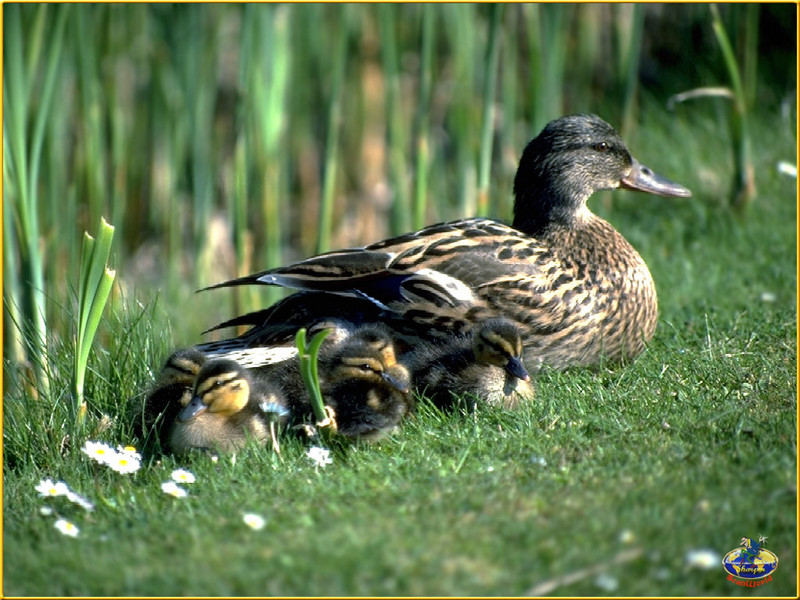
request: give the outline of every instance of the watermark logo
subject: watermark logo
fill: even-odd
[[[757,542],[748,537],[742,537],[741,546],[727,553],[722,560],[723,567],[728,574],[728,580],[733,582],[737,585],[745,587],[757,587],[772,581],[772,574],[778,567],[778,557],[764,547],[767,540],[765,536],[760,536]]]

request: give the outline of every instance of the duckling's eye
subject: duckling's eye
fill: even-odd
[[[594,145],[594,149],[599,152],[606,152],[610,150],[610,146],[607,142],[601,141],[603,142],[599,142]]]
[[[369,364],[364,364],[360,367],[362,371],[366,372],[370,372],[374,370]]]

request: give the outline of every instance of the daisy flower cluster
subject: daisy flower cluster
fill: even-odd
[[[69,501],[88,511],[94,510],[94,506],[89,500],[70,489],[66,483],[62,481],[54,481],[48,478],[40,481],[35,488],[41,498],[49,498],[64,497]],[[70,521],[59,516],[54,523],[54,527],[63,534],[72,537],[77,537],[79,533],[78,527]],[[52,515],[54,511],[50,506],[44,506],[40,508],[40,513],[44,516]]]
[[[195,476],[189,471],[182,469],[176,469],[171,474],[171,479],[161,484],[162,491],[167,494],[177,498],[183,498],[188,496],[188,491],[179,485],[179,483],[187,484],[191,484],[195,482]]]
[[[119,446],[115,449],[106,443],[89,441],[87,440],[82,449],[85,454],[97,462],[106,466],[121,474],[132,473],[138,471],[141,466],[141,457],[134,447],[130,446]]]
[[[142,459],[135,447],[118,445],[116,448],[105,442],[87,440],[80,450],[94,461],[122,474],[134,473],[142,467]],[[95,506],[91,501],[74,491],[63,481],[47,478],[40,480],[35,489],[39,497],[48,499],[62,497],[88,511],[94,510]],[[176,498],[186,498],[189,494],[186,486],[196,483],[195,474],[185,469],[179,468],[172,471],[168,480],[160,484],[162,492]],[[38,508],[41,515],[54,518],[53,526],[64,536],[76,538],[82,534],[76,523],[63,517],[51,506],[45,505]],[[322,468],[333,462],[330,451],[324,447],[314,446],[307,450],[306,455],[317,468]],[[262,515],[251,512],[242,513],[242,523],[253,531],[259,531],[265,528],[267,521]],[[271,406],[264,406],[265,412],[280,413]],[[235,465],[235,453],[230,459]]]
[[[50,478],[41,480],[39,484],[35,488],[40,497],[45,497],[50,498],[62,496],[67,498],[71,502],[80,506],[88,511],[94,510],[94,505],[87,499],[73,491],[62,481],[53,482]]]

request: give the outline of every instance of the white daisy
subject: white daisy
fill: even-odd
[[[119,454],[123,454],[129,457],[131,457],[141,461],[141,455],[137,451],[135,447],[129,445],[125,446],[117,445],[117,451]]]
[[[117,451],[107,444],[100,442],[95,442],[87,440],[82,449],[83,452],[96,461],[101,464],[108,464],[109,460],[118,455]]]
[[[39,484],[35,488],[41,497],[54,497],[67,495],[71,492],[65,483],[61,481],[55,482],[55,484],[50,478],[41,480]]]
[[[279,418],[282,417],[287,416],[291,413],[287,408],[275,402],[262,401],[259,405],[260,410],[265,413]]]
[[[190,484],[195,482],[195,476],[190,472],[186,470],[182,469],[175,469],[171,474],[171,479],[178,483]]]
[[[709,570],[718,567],[721,563],[721,556],[711,549],[692,549],[686,553],[686,563],[689,568],[697,568],[705,570]]]
[[[168,481],[161,484],[161,488],[163,492],[177,498],[183,498],[187,496],[188,492],[184,489],[179,486],[173,481]]]
[[[257,531],[263,529],[266,522],[264,518],[257,514],[253,513],[245,513],[243,516],[243,520],[246,525],[252,529]]]
[[[113,457],[109,457],[106,463],[110,468],[119,473],[124,474],[130,473],[138,471],[141,465],[140,459],[125,453],[115,453]]]
[[[312,446],[306,453],[307,457],[313,461],[317,467],[322,467],[333,462],[328,449],[316,446]]]
[[[56,520],[54,524],[55,528],[59,530],[63,534],[72,537],[77,537],[79,533],[79,529],[71,522],[65,519],[61,518]]]
[[[78,505],[85,509],[85,510],[90,511],[94,509],[94,506],[89,500],[70,490],[69,489],[66,495],[69,501]]]

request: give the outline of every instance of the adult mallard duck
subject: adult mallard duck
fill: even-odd
[[[507,319],[500,317],[489,319],[476,325],[469,336],[457,335],[444,342],[421,342],[414,350],[400,358],[411,371],[413,388],[438,406],[448,406],[459,400],[467,401],[473,408],[478,401],[513,409],[521,400],[532,400],[534,393],[530,376],[522,362],[523,347],[519,328]]]
[[[212,352],[280,343],[286,332],[330,317],[384,321],[408,340],[440,338],[471,330],[474,324],[496,316],[506,317],[521,329],[528,369],[536,369],[544,364],[556,368],[619,361],[639,355],[654,333],[657,317],[656,289],[648,268],[637,252],[609,223],[592,213],[585,204],[594,191],[622,187],[664,196],[689,197],[691,191],[660,176],[634,159],[613,127],[595,115],[571,115],[551,121],[524,149],[514,181],[514,219],[511,226],[485,218],[459,219],[362,247],[325,253],[291,265],[224,282],[213,287],[252,284],[278,285],[302,291],[270,308],[235,319],[232,323],[254,325],[241,337],[212,345]]]

